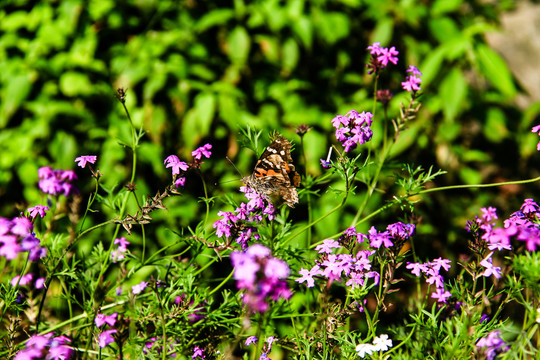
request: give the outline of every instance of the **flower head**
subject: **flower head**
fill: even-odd
[[[82,168],[86,168],[85,167],[87,163],[93,164],[96,162],[97,158],[97,156],[92,155],[89,155],[85,156],[76,157],[75,162],[79,163],[77,165]]]
[[[205,158],[210,158],[211,154],[210,150],[212,147],[212,145],[207,143],[203,146],[198,148],[192,152],[192,156],[197,160],[201,160],[203,155]]]

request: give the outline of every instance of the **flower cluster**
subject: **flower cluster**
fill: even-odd
[[[192,360],[193,359],[198,359],[196,358],[205,359],[206,357],[204,354],[204,349],[200,348],[197,346],[195,346],[193,350]]]
[[[116,324],[118,314],[116,313],[110,314],[112,315],[97,314],[95,320],[95,324],[98,329],[106,324],[111,327]],[[115,329],[110,329],[101,332],[98,337],[98,341],[100,348],[104,348],[115,341],[113,335],[119,331]]]
[[[385,334],[381,334],[383,335],[375,337],[371,344],[365,343],[367,344],[358,344],[356,347],[356,351],[358,355],[362,358],[364,358],[366,354],[370,355],[374,352],[381,351],[386,351],[393,346],[392,340]]]
[[[414,233],[416,227],[412,224],[405,224],[401,222],[388,225],[386,231],[380,233],[373,227],[369,230],[368,235],[357,233],[354,227],[348,228],[338,240],[328,239],[323,240],[322,244],[318,245],[315,249],[319,254],[319,258],[315,260],[315,265],[309,270],[303,268],[298,272],[303,276],[295,280],[300,283],[306,282],[306,287],[314,287],[314,276],[326,278],[329,282],[338,281],[344,281],[347,286],[351,286],[353,289],[358,286],[364,286],[368,279],[373,278],[375,284],[379,284],[380,274],[375,271],[371,271],[372,265],[370,256],[374,255],[381,246],[388,248],[392,247],[396,244],[400,245]],[[360,250],[355,256],[342,252],[343,248],[350,249],[355,245],[369,240],[370,250]]]
[[[398,57],[396,56],[400,53],[393,47],[389,48],[381,47],[380,42],[376,42],[366,48],[371,51],[370,52],[371,57],[370,62],[366,65],[368,68],[368,74],[376,73],[386,67],[388,64],[390,62],[396,65],[398,61]]]
[[[525,242],[525,246],[527,250],[533,252],[540,246],[540,226],[537,222],[540,214],[540,208],[536,202],[532,199],[525,199],[519,211],[512,213],[508,219],[504,220],[504,227],[496,227],[494,220],[498,219],[495,208],[491,207],[485,208],[481,208],[482,213],[481,217],[476,217],[474,222],[468,222],[467,229],[476,237],[480,248],[484,243],[490,251],[512,250],[511,240],[515,240]]]
[[[274,219],[275,208],[272,204],[267,202],[261,195],[252,189],[244,185],[240,189],[249,201],[247,203],[241,203],[240,206],[231,212],[219,211],[218,216],[222,217],[213,224],[213,227],[216,228],[216,235],[220,238],[224,237],[228,239],[234,238],[237,243],[240,244],[243,250],[247,248],[249,240],[253,239],[256,241],[260,239],[256,228],[250,224],[256,224],[261,222],[266,215],[270,221]]]
[[[409,67],[406,72],[410,74],[406,77],[406,81],[401,83],[403,89],[409,92],[414,93],[421,90],[420,84],[423,80],[419,77],[423,75],[422,74],[415,66],[411,65],[409,65]]]
[[[0,217],[0,256],[4,256],[9,260],[15,259],[20,252],[29,252],[28,258],[32,261],[35,261],[46,256],[47,252],[46,248],[40,246],[40,239],[38,239],[32,231],[33,229],[33,224],[27,217],[17,217],[10,220],[9,219]]]
[[[269,359],[268,355],[271,351],[273,343],[279,341],[279,339],[273,336],[269,336],[271,337],[268,337],[263,346],[259,360],[268,359]],[[255,336],[250,336],[246,339],[245,344],[247,346],[254,345],[258,342],[258,338]]]
[[[501,337],[501,331],[496,330],[489,333],[486,337],[480,338],[476,344],[477,348],[483,350],[487,360],[493,360],[497,355],[508,351],[509,347],[504,341]]]
[[[18,275],[14,277],[11,281],[11,285],[15,287],[16,286],[27,286],[33,283],[34,275],[33,273],[28,273],[20,277],[19,275]],[[44,288],[45,286],[45,278],[41,277],[37,279],[36,279],[34,283],[34,288],[38,290]]]
[[[65,336],[54,337],[53,332],[45,335],[35,335],[29,338],[26,343],[26,347],[18,352],[14,358],[14,360],[26,360],[41,359],[62,360],[66,360],[72,357],[74,351],[65,344],[70,342],[69,338]]]
[[[122,237],[114,240],[114,244],[119,246],[117,248],[111,251],[111,260],[115,263],[120,260],[123,260],[128,250],[127,247],[130,243],[124,238],[126,237]]]
[[[272,256],[271,250],[260,244],[254,244],[248,248],[245,252],[236,251],[232,252],[230,256],[232,264],[234,268],[234,278],[236,279],[238,288],[246,291],[243,295],[243,301],[250,311],[255,312],[265,312],[268,308],[268,300],[276,301],[280,298],[289,299],[292,294],[287,286],[286,279],[289,273],[289,267],[284,261]]]
[[[184,187],[186,179],[184,174],[188,169],[189,167],[196,168],[200,168],[202,161],[203,156],[210,159],[211,154],[210,150],[213,146],[210,144],[206,144],[203,146],[198,148],[191,153],[194,158],[193,162],[189,164],[180,160],[177,155],[170,155],[163,161],[167,168],[172,168],[172,173],[174,185],[178,188],[179,186]]]
[[[400,249],[404,242],[410,238],[415,232],[415,224],[406,224],[401,222],[397,222],[387,226],[386,230],[383,232],[379,232],[372,226],[368,232],[368,236],[360,234],[368,239],[371,247],[378,249],[382,246],[385,248],[395,247]]]
[[[359,145],[361,145],[371,140],[373,134],[371,127],[373,115],[369,112],[363,112],[359,114],[356,110],[350,110],[345,116],[341,115],[335,116],[331,121],[334,128],[336,128],[335,135],[337,140],[341,142],[344,147],[345,153],[355,149]]]
[[[420,277],[422,273],[426,278],[426,282],[430,285],[435,285],[436,291],[432,292],[431,297],[435,299],[440,303],[447,303],[447,299],[452,296],[449,291],[445,291],[444,286],[444,279],[440,272],[441,268],[447,271],[449,270],[451,261],[447,259],[438,258],[431,262],[423,263],[407,263],[406,268],[410,270],[413,275]]]
[[[54,195],[61,195],[68,196],[77,193],[78,189],[71,183],[78,178],[73,170],[67,170],[53,169],[50,167],[46,166],[38,169],[39,182],[38,186],[44,193]]]

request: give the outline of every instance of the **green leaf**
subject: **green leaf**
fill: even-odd
[[[512,75],[504,59],[497,53],[486,45],[482,44],[477,44],[476,51],[480,70],[492,84],[495,87],[503,94],[510,99],[515,97],[517,93],[516,88],[514,84]]]
[[[297,66],[299,58],[299,50],[298,46],[296,42],[293,38],[288,38],[285,42],[282,49],[282,63],[283,69],[289,72]]]
[[[59,85],[60,83],[60,90],[67,96],[73,97],[83,95],[88,95],[93,93],[94,89],[93,85],[86,74],[70,71],[61,75]]]
[[[4,128],[7,124],[9,119],[21,105],[28,95],[36,76],[33,72],[29,74],[25,74],[17,75],[7,79],[7,85],[2,92],[2,99],[0,107],[0,128]]]
[[[489,108],[487,114],[487,118],[485,126],[483,128],[484,134],[491,142],[496,143],[500,143],[503,139],[507,137],[509,133],[506,124],[506,117],[503,111],[499,108]]]
[[[454,121],[457,116],[463,111],[465,105],[465,101],[468,89],[468,86],[466,81],[460,70],[461,69],[454,68],[445,78],[442,82],[440,88],[440,94],[443,101],[442,105],[445,121],[450,122]]]
[[[227,39],[227,49],[228,55],[232,62],[237,65],[242,67],[246,63],[249,53],[251,44],[251,40],[247,32],[244,27],[237,26],[229,35]]]
[[[192,148],[195,143],[199,139],[208,135],[212,121],[215,115],[216,107],[216,98],[214,94],[210,92],[202,92],[197,95],[194,101],[194,107],[187,113],[183,123],[183,135],[185,147]]]
[[[225,24],[234,17],[234,10],[226,8],[222,9],[216,9],[206,14],[197,22],[195,26],[195,30],[200,33],[205,31],[212,27]]]

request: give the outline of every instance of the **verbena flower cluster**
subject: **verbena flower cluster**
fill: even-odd
[[[485,356],[487,360],[493,360],[497,355],[508,351],[510,348],[501,337],[501,331],[497,330],[490,332],[487,336],[480,339],[478,341],[476,344],[477,348],[481,349]]]
[[[406,81],[401,83],[403,89],[409,92],[416,92],[421,90],[420,84],[423,80],[419,77],[423,75],[422,74],[415,66],[411,65],[409,65],[409,67],[406,72],[410,74],[406,77]]]
[[[274,219],[275,208],[272,204],[267,202],[261,195],[252,189],[246,186],[241,186],[240,190],[249,201],[245,203],[242,202],[238,208],[231,212],[219,211],[218,216],[223,217],[212,224],[216,231],[216,236],[220,238],[224,237],[228,239],[234,239],[245,250],[248,246],[250,240],[258,241],[260,237],[257,231],[256,225],[262,221],[265,216],[269,221]]]
[[[19,351],[14,358],[14,360],[40,360],[44,359],[49,360],[63,360],[68,359],[73,355],[73,351],[70,346],[66,345],[72,340],[65,336],[54,337],[54,333],[49,333],[44,335],[37,335],[31,336],[25,344],[25,348]]]
[[[254,244],[248,248],[245,252],[237,251],[232,252],[230,256],[232,264],[234,268],[234,277],[237,282],[238,289],[244,290],[243,301],[249,310],[253,312],[264,312],[269,308],[268,300],[276,301],[282,298],[287,300],[291,297],[292,293],[288,288],[286,280],[289,273],[289,268],[286,262],[280,259],[273,257],[270,249],[260,244]]]
[[[512,213],[508,219],[504,220],[503,227],[497,227],[494,220],[498,219],[495,207],[481,208],[482,212],[481,217],[476,217],[474,222],[468,222],[467,226],[467,230],[473,234],[481,246],[485,245],[491,251],[513,250],[512,240],[517,241],[517,244],[524,244],[527,250],[532,252],[537,250],[540,245],[540,226],[537,222],[540,211],[538,204],[532,199],[525,199],[519,211]]]
[[[373,227],[369,230],[368,235],[357,233],[354,227],[348,228],[338,240],[328,239],[323,240],[322,244],[318,245],[315,249],[319,254],[319,258],[315,260],[315,265],[309,270],[303,268],[298,272],[303,276],[295,280],[300,283],[306,282],[306,287],[313,287],[315,283],[315,277],[324,279],[330,282],[337,281],[341,281],[352,288],[365,285],[368,279],[373,278],[375,284],[379,284],[380,274],[376,271],[372,271],[372,261],[370,257],[376,253],[376,249],[393,247],[395,243],[401,244],[414,234],[415,228],[413,224],[405,224],[401,222],[388,225],[387,231],[379,232]],[[343,252],[343,250],[351,247],[351,243],[361,244],[368,240],[370,249],[360,250],[354,256]]]
[[[280,340],[279,339],[273,336],[269,336],[271,337],[268,337],[263,345],[259,359],[259,360],[270,359],[268,356],[272,349],[272,345],[276,342]],[[245,344],[246,346],[255,345],[257,344],[258,340],[257,336],[250,336],[246,339]]]
[[[451,260],[439,258],[430,262],[424,263],[407,263],[406,268],[410,270],[415,276],[419,277],[423,274],[426,278],[426,283],[430,285],[434,285],[436,289],[435,291],[431,293],[431,297],[435,299],[440,303],[447,303],[447,299],[451,297],[451,293],[444,288],[444,279],[440,272],[441,268],[447,271],[450,269]]]
[[[386,67],[390,63],[396,65],[398,61],[398,57],[396,56],[400,53],[393,46],[389,48],[383,47],[380,46],[380,42],[376,42],[366,48],[370,51],[371,59],[367,65],[369,74],[376,73]]]
[[[62,195],[67,196],[78,193],[78,189],[71,183],[78,178],[74,171],[68,170],[53,169],[50,167],[46,166],[38,169],[38,173],[39,179],[38,186],[44,193],[54,195]]]
[[[113,327],[116,323],[118,314],[116,313],[110,314],[112,315],[97,314],[95,320],[95,324],[98,329],[106,325]],[[115,341],[113,335],[119,331],[116,329],[107,329],[109,330],[104,330],[99,334],[98,339],[98,344],[100,348],[104,348]]]
[[[335,129],[336,127],[335,135],[336,139],[341,142],[345,152],[353,150],[358,146],[364,144],[372,139],[373,134],[371,127],[373,120],[373,114],[366,112],[359,113],[355,110],[351,110],[345,115],[338,115],[331,120],[332,124]]]
[[[0,256],[3,256],[9,260],[15,259],[20,252],[28,252],[28,260],[35,261],[46,256],[48,250],[40,245],[40,239],[37,238],[33,232],[33,223],[26,217],[22,216],[11,219],[0,218]]]

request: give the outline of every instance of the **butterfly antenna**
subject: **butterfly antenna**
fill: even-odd
[[[219,184],[223,184],[236,181],[241,181],[243,177],[241,172],[240,171],[229,157],[226,155],[225,157],[235,169],[238,173],[240,175],[240,179],[235,179],[223,182],[216,182],[215,185],[216,186]]]

